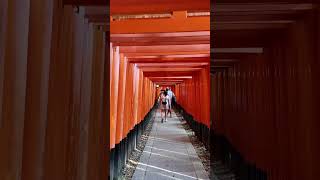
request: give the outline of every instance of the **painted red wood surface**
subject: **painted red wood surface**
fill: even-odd
[[[112,53],[113,51],[111,66],[115,69],[111,69],[111,75],[113,79],[110,86],[111,92],[110,102],[111,106],[110,116],[111,126],[115,129],[111,129],[110,138],[110,148],[113,148],[115,144],[119,143],[134,127],[136,124],[140,123],[153,105],[157,96],[159,95],[161,89],[171,88],[176,95],[178,103],[182,105],[186,110],[194,116],[197,121],[204,124],[208,127],[210,126],[210,102],[209,65],[205,66],[199,71],[193,72],[192,78],[184,81],[178,85],[162,85],[157,88],[156,83],[151,81],[149,77],[145,77],[141,69],[138,68],[135,63],[130,62],[119,52],[117,47],[113,47]]]
[[[176,93],[178,103],[189,113],[194,116],[194,119],[210,128],[210,74],[209,76],[210,70],[208,65],[207,67],[204,67],[201,71],[193,73],[193,78],[175,86],[175,95]]]
[[[120,94],[115,93],[111,93],[111,104],[118,107],[111,107],[111,124],[116,129],[111,132],[111,148],[118,143],[139,123],[143,120],[145,116],[153,105],[161,90],[170,87],[177,96],[177,101],[200,122],[209,127],[210,123],[210,97],[209,75],[210,57],[210,16],[188,17],[187,13],[191,8],[194,11],[199,11],[199,7],[210,1],[198,3],[188,1],[182,4],[176,1],[150,2],[153,5],[141,6],[130,5],[131,8],[115,7],[123,3],[133,3],[131,0],[123,2],[113,2],[114,5],[111,10],[113,15],[114,10],[120,12],[125,11],[125,14],[134,14],[141,10],[145,13],[151,12],[156,13],[159,9],[162,13],[166,13],[168,9],[164,10],[162,5],[168,5],[169,11],[173,16],[169,18],[155,18],[112,20],[110,24],[111,41],[114,45],[113,52],[119,48],[118,55],[125,57],[119,61],[126,61],[127,65],[127,73],[122,72],[120,65],[120,82],[125,78],[121,74],[127,74],[125,85],[122,83],[117,85],[118,73],[111,69],[111,75],[113,79],[111,83],[111,90],[118,90]],[[116,67],[117,58],[113,55],[111,68]],[[124,103],[124,110],[115,111],[116,108],[121,108]],[[124,100],[123,97],[123,91],[125,91]],[[124,114],[122,119],[121,111]]]
[[[249,56],[238,64],[223,72],[217,72],[211,77],[212,85],[213,116],[214,130],[217,134],[226,136],[235,147],[249,162],[266,171],[270,180],[284,179],[288,180],[309,179],[319,179],[319,136],[318,128],[319,128],[319,58],[318,50],[312,46],[319,41],[311,37],[317,37],[315,29],[315,21],[314,16],[310,15],[293,24],[288,30],[276,39],[265,49],[263,54]]]
[[[112,79],[110,82],[110,149],[114,148],[116,144],[120,143],[121,140],[126,137],[129,132],[138,124],[143,120],[145,115],[149,112],[152,107],[154,103],[155,95],[155,84],[153,83],[147,78],[143,76],[143,72],[132,63],[128,62],[126,58],[118,51],[119,47],[112,47],[112,52],[110,64],[111,70],[110,70]]]

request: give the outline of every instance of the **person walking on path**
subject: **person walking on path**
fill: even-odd
[[[160,99],[160,104],[161,114],[160,112],[161,116],[161,122],[165,121],[166,123],[167,119],[167,116],[169,108],[169,102],[170,104],[169,100],[170,102],[169,97],[167,91],[163,91],[165,92],[162,92],[159,99]],[[164,112],[164,117],[163,115]]]
[[[170,113],[170,117],[172,117],[172,113],[173,103],[173,99],[175,99],[175,95],[171,90],[171,88],[167,87],[166,89],[169,99],[169,106],[168,113]]]

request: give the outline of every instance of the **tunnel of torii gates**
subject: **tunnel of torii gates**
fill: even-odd
[[[166,87],[171,86],[177,96],[178,101],[188,114],[184,114],[185,118],[193,124],[195,131],[202,133],[209,128],[214,131],[213,152],[214,158],[219,158],[234,170],[243,180],[263,179],[310,180],[319,179],[320,146],[319,139],[319,104],[320,100],[319,33],[320,16],[319,5],[316,1],[282,0],[218,0],[211,7],[211,30],[208,14],[210,1],[185,0],[182,4],[179,0],[112,0],[109,6],[105,0],[1,0],[0,8],[0,72],[0,179],[28,179],[32,180],[51,179],[58,180],[81,179],[105,179],[109,173],[108,153],[110,149],[113,162],[123,148],[118,146],[124,141],[132,142],[132,132],[141,130],[154,103],[157,92],[156,84]],[[118,173],[122,159],[120,164],[109,164],[114,168],[112,173]],[[208,114],[209,102],[211,98],[211,119]],[[209,70],[211,87],[207,87]],[[110,78],[112,87],[106,88]],[[110,130],[107,126],[110,112]],[[147,13],[148,17],[138,16]]]
[[[190,114],[204,133],[202,133],[204,137],[209,137],[210,121],[210,10],[209,4],[206,8],[201,11],[196,9],[178,10],[167,9],[166,11],[140,11],[144,16],[134,15],[126,15],[118,14],[113,16],[111,12],[110,25],[110,67],[111,71],[110,98],[110,144],[111,156],[110,167],[111,177],[117,177],[126,160],[125,154],[131,151],[145,125],[151,118],[149,113],[154,106],[161,89],[171,87],[176,96],[177,101],[180,107]],[[209,138],[206,138],[206,144],[209,145]],[[130,14],[130,11],[124,14]],[[147,6],[146,9],[152,8]]]

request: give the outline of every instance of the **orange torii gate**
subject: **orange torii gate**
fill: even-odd
[[[159,32],[163,33],[168,32],[189,32],[206,31],[210,31],[210,16],[188,17],[187,11],[173,11],[171,18],[139,19],[117,20],[111,18],[110,27],[110,32],[115,34],[132,33],[155,33]]]
[[[194,124],[203,131],[202,135],[209,136],[210,120],[210,102],[208,97],[210,96],[209,78],[210,64],[210,26],[209,5],[205,8],[195,5],[194,7],[189,6],[196,3],[187,0],[186,4],[177,6],[177,1],[166,1],[154,3],[145,2],[147,6],[131,6],[126,10],[121,6],[115,7],[111,6],[110,27],[111,52],[113,53],[111,61],[111,75],[113,80],[111,82],[111,95],[110,102],[111,106],[110,133],[111,171],[113,177],[118,177],[120,168],[125,164],[125,155],[121,155],[129,152],[139,138],[139,133],[144,130],[139,128],[148,122],[156,98],[159,94],[160,90],[170,86],[174,92],[178,100],[180,107],[185,109],[193,118]],[[113,2],[118,5],[132,2],[130,0],[123,2]],[[168,4],[167,8],[163,8],[162,4]],[[204,138],[205,143],[208,144],[208,138]],[[180,8],[188,4],[189,8]],[[116,13],[120,11],[120,15]]]

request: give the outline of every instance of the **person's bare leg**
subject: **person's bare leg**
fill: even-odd
[[[165,123],[167,121],[167,117],[168,111],[166,108],[165,113]]]
[[[163,122],[163,111],[165,111],[161,108],[160,112],[161,118],[161,122]]]

